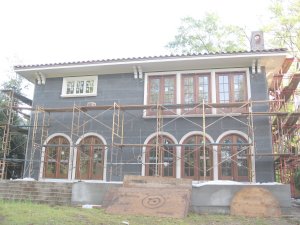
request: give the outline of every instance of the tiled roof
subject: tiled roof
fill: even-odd
[[[61,66],[74,65],[95,64],[107,63],[124,62],[137,61],[152,60],[167,59],[185,57],[195,57],[220,56],[224,55],[249,54],[253,54],[276,53],[280,53],[285,52],[288,50],[285,48],[279,48],[275,49],[270,49],[258,50],[244,51],[222,52],[203,53],[185,54],[176,54],[166,55],[156,56],[138,57],[126,58],[104,59],[99,60],[77,61],[70,62],[54,63],[44,64],[22,65],[18,65],[14,66],[14,69],[21,69],[41,67],[50,67]]]

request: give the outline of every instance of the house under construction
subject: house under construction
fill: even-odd
[[[182,55],[76,62],[53,64],[15,66],[16,73],[35,84],[34,96],[32,101],[12,91],[5,91],[9,100],[5,111],[8,123],[2,125],[3,135],[0,169],[1,180],[7,178],[12,161],[10,153],[14,151],[9,144],[13,132],[24,132],[24,126],[14,126],[13,117],[18,113],[30,112],[27,143],[22,176],[34,178],[41,181],[53,180],[70,181],[122,181],[125,175],[159,176],[163,177],[188,178],[195,181],[226,180],[245,182],[272,182],[293,183],[293,175],[300,165],[299,124],[299,94],[297,88],[300,78],[300,73],[289,74],[288,70],[295,59],[289,58],[287,49],[259,49],[241,52]],[[15,105],[17,99],[25,104]],[[296,190],[292,188],[292,194],[296,196]]]

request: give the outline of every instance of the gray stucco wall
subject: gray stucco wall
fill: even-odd
[[[260,154],[261,153],[272,153],[272,142],[271,125],[269,121],[269,116],[253,116],[253,126],[255,146],[256,153]],[[267,181],[272,182],[274,181],[274,173],[273,156],[257,156],[255,165],[256,169],[256,177],[258,182],[263,182]],[[261,74],[250,75],[251,79],[251,86],[252,100],[257,101],[264,101],[268,100],[268,91],[266,77],[263,69]],[[253,105],[253,112],[268,112],[269,107],[267,102],[263,103],[257,103]]]
[[[94,102],[98,105],[111,105],[115,102],[122,104],[132,104],[139,105],[143,104],[144,94],[144,80],[134,78],[133,74],[118,74],[114,75],[102,75],[98,76],[98,93],[96,97],[87,97],[65,98],[60,97],[62,88],[62,78],[55,78],[47,79],[46,85],[35,85],[34,106],[42,106],[48,108],[72,107],[74,104],[84,106],[89,102]],[[89,121],[78,133],[71,135],[72,112],[58,113],[51,113],[50,120],[50,125],[48,131],[48,136],[57,133],[63,133],[73,138],[73,145],[83,133],[90,132],[94,132],[103,136],[107,144],[111,144],[111,130],[107,127],[111,127],[112,121],[112,111],[89,111],[87,114],[81,113],[80,117],[82,121]],[[124,174],[131,174],[140,175],[142,169],[141,164],[119,166],[111,169],[110,162],[125,162],[138,163],[142,153],[142,147],[126,147],[111,155],[110,149],[108,149],[107,156],[107,180],[118,181],[122,180]],[[125,113],[124,143],[128,143],[143,144],[147,137],[156,131],[156,118],[150,118],[144,119],[142,116],[143,110],[130,110]],[[203,129],[195,124],[202,125],[202,118],[196,117],[194,118],[189,118],[190,122],[182,118],[178,119],[166,118],[163,119],[164,123],[169,125],[164,126],[163,131],[169,133],[174,136],[178,143],[184,135],[191,131],[198,131]],[[267,117],[254,118],[254,124],[255,144],[257,152],[272,152],[270,126]],[[206,133],[210,135],[214,141],[224,132],[231,130],[238,130],[248,134],[248,127],[229,117],[223,119],[206,129]],[[271,158],[267,159],[263,159],[257,158],[256,169],[257,181],[262,182],[274,181],[274,172]],[[264,74],[259,74],[254,76],[250,75],[250,79],[252,95],[253,100],[267,99],[266,80]],[[37,178],[39,173],[42,147],[42,143],[36,147],[32,173],[30,176]],[[28,140],[27,159],[29,161],[32,150],[32,131]],[[42,128],[38,126],[35,139],[40,141],[40,136],[42,132]],[[215,117],[206,117],[206,124],[209,124],[217,119]],[[254,110],[259,111],[266,108],[266,105],[254,106]],[[25,168],[25,176],[29,176],[29,165],[27,160]],[[42,113],[39,117],[39,125],[42,125]],[[241,118],[247,124],[247,117]],[[92,117],[96,118],[91,120]]]

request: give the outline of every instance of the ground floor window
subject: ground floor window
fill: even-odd
[[[146,148],[146,158],[145,162],[146,164],[145,168],[146,168],[145,172],[146,176],[156,176],[175,177],[176,175],[175,171],[176,169],[176,148],[173,141],[167,137],[165,136],[158,136],[160,137],[155,137],[148,142],[149,145],[152,145]]]
[[[249,161],[250,163],[249,156],[249,147],[246,143],[248,142],[244,138],[238,135],[233,134],[224,137],[221,141],[218,151],[219,163],[219,179],[227,180],[244,181],[249,181],[248,175]]]
[[[184,178],[190,178],[194,180],[204,180],[204,170],[206,171],[205,175],[207,180],[212,179],[213,169],[213,154],[211,145],[209,145],[209,142],[206,138],[204,143],[204,137],[200,135],[194,135],[189,137],[183,142],[184,146],[182,147],[181,162],[181,176]],[[204,168],[204,156],[206,164]],[[204,153],[204,148],[206,149]],[[204,145],[205,144],[205,148]]]
[[[49,140],[46,147],[45,151],[44,170],[44,177],[47,178],[65,179],[68,178],[69,162],[70,144],[68,140],[64,137],[62,136],[56,136]]]
[[[93,179],[98,179],[102,180],[103,178],[104,160],[105,148],[103,143],[100,138],[99,138],[95,136],[89,136],[87,137],[86,137],[81,141],[77,147],[77,151],[76,174],[76,179],[82,179],[86,180]]]

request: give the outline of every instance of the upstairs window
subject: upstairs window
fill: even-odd
[[[245,102],[247,99],[247,90],[246,77],[245,72],[233,72],[231,73],[218,73],[216,77],[217,83],[217,103],[232,103]],[[241,112],[245,111],[245,108],[224,108],[219,110],[226,112]]]
[[[63,78],[62,97],[71,97],[90,96],[96,96],[97,94],[97,89],[98,77],[96,76],[86,76],[84,77],[71,77]]]
[[[207,74],[183,74],[182,79],[182,103],[185,104],[200,104],[204,103],[208,103],[211,102],[210,86],[210,82],[209,75]],[[192,108],[184,108],[184,112],[189,113],[202,113],[202,108],[196,107],[197,108],[190,107]],[[206,113],[210,113],[211,109],[206,108]]]
[[[158,104],[165,105],[172,104],[176,104],[176,79],[175,75],[168,75],[166,76],[157,76],[149,77],[148,88],[148,104],[152,104],[154,105]],[[163,109],[163,114],[175,114],[176,110],[177,109]],[[147,114],[150,115],[156,115],[156,109],[150,109]]]

